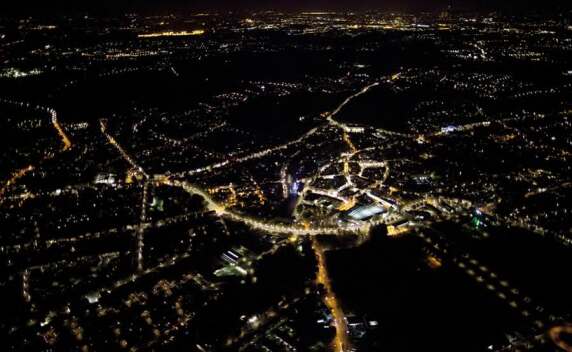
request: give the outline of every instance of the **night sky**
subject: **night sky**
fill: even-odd
[[[55,13],[72,11],[106,12],[124,12],[129,11],[158,12],[180,10],[252,10],[265,9],[288,10],[312,10],[327,9],[338,10],[342,9],[363,10],[402,10],[417,11],[421,10],[438,11],[446,8],[451,0],[309,0],[167,0],[2,0],[0,4],[0,13]],[[454,7],[460,10],[476,10],[480,11],[501,10],[515,11],[526,10],[542,10],[546,11],[570,9],[572,1],[567,0],[453,0]]]

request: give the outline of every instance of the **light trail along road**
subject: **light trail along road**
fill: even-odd
[[[56,110],[52,108],[43,108],[37,107],[46,112],[50,115],[50,119],[53,126],[56,130],[63,144],[62,152],[69,150],[73,145],[70,139],[60,124],[58,118]],[[12,173],[11,177],[0,188],[0,205],[4,200],[4,196],[6,192],[10,187],[18,182],[18,180],[25,176],[36,168],[31,164]],[[54,158],[56,154],[48,152],[43,157],[40,161],[40,163]],[[11,101],[4,101],[6,100],[0,102],[15,104],[15,102]],[[23,103],[19,104],[23,106]]]
[[[63,151],[69,150],[72,146],[72,142],[71,141],[61,126],[57,117],[57,112],[53,109],[48,107],[47,111],[50,115],[52,124],[56,130],[61,139],[64,146]]]
[[[142,167],[133,160],[130,156],[116,140],[114,137],[107,132],[107,124],[105,119],[100,119],[100,128],[101,132],[107,139],[110,144],[116,148],[124,159],[136,170],[140,173],[147,178],[150,176],[144,171]]]
[[[375,82],[365,87],[361,90],[345,99],[335,110],[327,115],[326,119],[331,125],[339,128],[346,132],[349,132],[350,128],[349,126],[343,123],[336,121],[334,118],[344,107],[354,99],[368,92],[372,88],[379,85],[379,82]]]
[[[312,245],[318,264],[318,271],[316,279],[316,282],[324,287],[325,291],[324,296],[324,302],[330,311],[332,316],[336,333],[333,342],[334,352],[343,352],[349,350],[350,346],[346,317],[333,290],[327,269],[324,250],[318,240],[312,238]]]

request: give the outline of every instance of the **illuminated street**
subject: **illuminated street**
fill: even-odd
[[[497,351],[542,352],[572,351],[572,290],[567,283],[572,262],[571,200],[572,186],[572,39],[571,12],[563,5],[540,11],[526,4],[471,4],[466,1],[413,6],[413,0],[379,9],[366,1],[360,10],[338,0],[330,9],[302,6],[252,9],[241,3],[185,9],[168,3],[140,5],[105,2],[93,8],[87,3],[62,4],[60,10],[43,5],[0,14],[0,151],[0,239],[3,351],[176,351],[219,352]]]

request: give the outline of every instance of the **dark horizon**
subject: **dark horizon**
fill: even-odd
[[[37,0],[23,0],[23,1],[4,3],[0,4],[0,10],[3,14],[12,15],[36,15],[40,14],[53,15],[74,13],[117,14],[133,12],[146,13],[163,13],[193,11],[259,11],[264,10],[287,11],[314,11],[318,10],[337,11],[369,11],[437,12],[447,9],[451,4],[454,10],[477,12],[489,12],[494,11],[509,12],[560,12],[572,9],[570,1],[560,0],[552,0],[549,7],[545,2],[534,0],[509,0],[500,2],[492,0],[433,0],[429,1],[415,0],[407,0],[403,1],[391,0],[381,2],[373,0],[360,0],[352,1],[348,0],[320,1],[305,2],[300,0],[260,1],[251,0],[238,2],[227,0],[201,0],[197,1],[171,0],[158,2],[153,0],[126,0],[122,1],[106,0],[97,1],[89,0],[80,2],[67,0],[61,0],[49,3]]]

